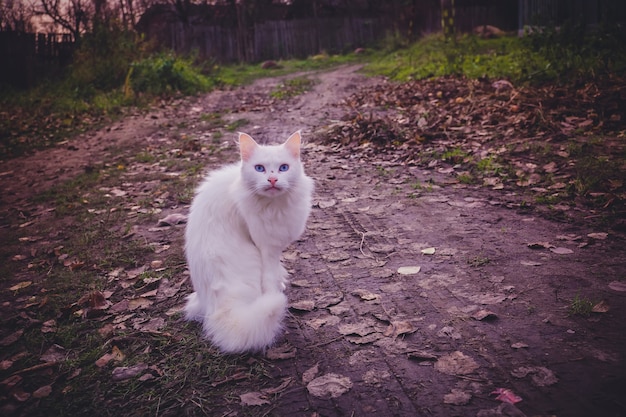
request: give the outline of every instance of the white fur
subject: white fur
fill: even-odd
[[[282,251],[303,233],[310,210],[313,181],[305,174],[299,158],[300,136],[298,131],[280,146],[259,146],[248,135],[240,134],[241,163],[226,166],[209,174],[199,187],[191,206],[186,231],[186,255],[195,292],[188,296],[186,307],[186,319],[202,321],[205,335],[224,352],[239,352],[260,350],[272,344],[280,331],[287,306],[287,299],[283,292],[288,274],[279,261]],[[262,165],[266,172],[256,172],[255,165]],[[283,173],[279,167],[288,163],[289,169]]]

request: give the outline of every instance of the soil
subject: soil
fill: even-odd
[[[181,264],[168,279],[171,296],[154,300],[142,307],[145,318],[160,319],[182,344],[201,335],[197,325],[188,325],[171,310],[181,307],[190,288],[182,258],[184,223],[172,220],[156,223],[174,214],[186,215],[189,203],[170,187],[193,187],[201,176],[183,176],[173,168],[177,158],[212,168],[237,159],[234,133],[228,131],[222,138],[207,130],[207,115],[221,113],[225,123],[248,122],[241,129],[262,142],[280,142],[300,128],[307,139],[304,151],[305,168],[316,181],[315,204],[304,236],[285,252],[284,261],[291,273],[291,285],[287,291],[291,304],[284,335],[270,351],[246,358],[265,362],[262,387],[253,388],[233,378],[227,386],[229,399],[201,408],[202,391],[179,407],[188,415],[360,416],[626,416],[624,393],[626,382],[626,247],[622,231],[584,216],[557,221],[537,209],[520,203],[520,191],[461,183],[452,167],[406,160],[406,146],[373,147],[367,143],[339,143],[328,135],[360,111],[350,96],[384,84],[383,79],[363,77],[358,66],[345,66],[331,71],[303,74],[317,81],[311,90],[288,100],[273,100],[269,94],[284,78],[264,79],[247,86],[165,104],[147,114],[137,113],[102,129],[28,156],[5,161],[0,173],[3,252],[18,269],[2,281],[2,346],[13,346],[11,335],[35,322],[27,304],[52,285],[32,262],[48,247],[58,247],[79,219],[68,219],[33,198],[82,174],[112,166],[124,171],[117,187],[107,188],[127,214],[140,198],[159,201],[159,210],[134,222],[128,231],[122,222],[110,226],[128,239],[150,243],[154,250],[136,261],[138,267],[171,255]],[[17,361],[13,352],[3,354],[1,409],[8,415],[38,414],[36,398],[46,398],[42,393],[15,390],[9,379],[30,374],[10,366]],[[103,292],[117,307],[127,296],[120,281],[110,278]],[[159,151],[173,161],[167,170],[151,161],[137,162],[137,154]],[[113,313],[92,322],[100,328],[116,319]],[[82,267],[79,253],[70,269]],[[116,411],[129,416],[136,413],[122,408]],[[392,106],[375,110],[388,115]],[[111,271],[98,270],[97,274],[111,277]],[[51,346],[37,346],[40,355]],[[64,401],[72,401],[71,393],[65,393]],[[13,286],[32,281],[22,289]]]

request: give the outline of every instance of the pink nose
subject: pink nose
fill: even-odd
[[[272,186],[276,186],[275,185],[278,180],[278,179],[274,177],[270,177],[269,179],[268,177],[268,182],[270,182]]]

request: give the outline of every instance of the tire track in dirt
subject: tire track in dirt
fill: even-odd
[[[565,292],[571,294],[582,286],[603,286],[602,282],[592,283],[584,275],[601,265],[594,261],[605,249],[594,246],[570,258],[527,248],[530,241],[554,241],[556,236],[587,232],[535,218],[532,213],[518,213],[503,207],[499,199],[486,198],[477,190],[437,189],[415,193],[410,185],[416,180],[427,184],[429,173],[408,167],[385,165],[391,174],[373,175],[377,161],[360,161],[347,154],[337,155],[324,148],[311,148],[309,155],[318,186],[316,207],[309,224],[309,235],[297,248],[305,253],[293,277],[311,280],[311,288],[293,288],[288,295],[295,301],[324,297],[327,292],[344,294],[337,315],[332,307],[297,314],[298,329],[319,325],[314,337],[300,338],[296,329],[286,339],[313,358],[295,370],[299,375],[319,361],[321,371],[350,376],[354,383],[352,390],[331,402],[310,398],[309,408],[323,415],[362,415],[376,412],[382,415],[472,415],[492,412],[499,404],[490,393],[497,388],[508,388],[524,398],[521,408],[533,414],[586,415],[599,407],[578,386],[575,367],[580,366],[585,374],[598,379],[603,372],[616,384],[624,376],[623,362],[601,361],[592,367],[585,363],[600,356],[589,343],[595,341],[586,325],[567,316]],[[370,322],[380,335],[391,321],[409,319],[417,329],[398,338],[378,337],[371,340],[341,334],[341,325]],[[418,362],[407,358],[415,352],[425,352],[444,360],[461,351],[460,368],[444,369],[428,361]],[[420,273],[403,277],[396,272],[400,266],[421,265]],[[472,315],[484,309],[494,312],[494,320],[475,320]],[[314,259],[325,259],[332,278],[310,273],[325,267]],[[355,295],[357,289],[379,296],[369,301]],[[617,358],[616,343],[605,346],[607,357]],[[550,285],[557,275],[563,282],[562,295]],[[304,410],[285,405],[278,407],[287,414]],[[460,391],[467,404],[451,405]],[[422,255],[421,249],[436,247],[434,256]],[[611,319],[616,326],[613,336],[622,341],[618,329],[624,327]],[[322,342],[323,350],[309,350],[307,346]],[[623,309],[623,299],[614,298],[615,308]],[[292,403],[288,395],[279,404]],[[618,363],[620,371],[610,369]]]

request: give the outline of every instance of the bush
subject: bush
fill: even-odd
[[[172,54],[160,54],[132,63],[128,75],[126,84],[130,83],[130,86],[134,92],[147,93],[157,95],[179,91],[184,94],[191,94],[208,90],[216,84],[209,78],[200,73],[190,60],[177,57]]]

